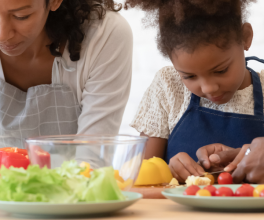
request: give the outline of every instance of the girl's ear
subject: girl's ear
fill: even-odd
[[[51,0],[50,3],[50,10],[52,11],[56,11],[60,6],[63,1],[64,0]]]
[[[242,28],[243,32],[243,40],[244,50],[249,50],[250,47],[252,43],[253,37],[253,31],[252,27],[250,23],[244,23]]]

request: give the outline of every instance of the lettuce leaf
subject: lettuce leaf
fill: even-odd
[[[105,167],[93,171],[91,175],[90,181],[88,186],[83,193],[83,195],[82,199],[83,199],[88,202],[93,201],[99,202],[103,201],[112,200],[125,200],[125,198],[118,186],[116,180],[114,176],[114,169],[111,167]]]
[[[97,170],[94,170],[90,179],[78,174],[84,169],[78,166],[77,161],[67,161],[69,162],[64,162],[60,168],[53,169],[49,169],[45,167],[41,169],[38,165],[30,165],[27,170],[20,168],[11,167],[8,169],[3,166],[0,171],[1,178],[0,179],[0,200],[5,201],[41,202],[60,203],[69,203],[86,202],[84,201],[94,202],[110,200],[124,200],[124,197],[117,185],[114,175],[114,171],[112,167],[101,168]]]

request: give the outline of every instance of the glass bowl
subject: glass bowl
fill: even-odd
[[[60,167],[64,161],[76,160],[80,164],[83,162],[88,162],[93,170],[94,169],[110,166],[119,171],[119,175],[125,180],[132,180],[130,185],[125,188],[125,190],[129,190],[137,178],[140,167],[144,156],[146,143],[148,139],[147,137],[124,135],[110,136],[112,135],[65,135],[61,136],[47,136],[25,139],[25,146],[27,150],[31,164],[37,164],[41,167],[47,166],[49,168],[53,168]]]

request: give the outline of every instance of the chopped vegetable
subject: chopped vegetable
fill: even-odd
[[[24,169],[28,169],[27,168],[30,163],[29,159],[28,158],[27,150],[23,149],[20,149],[16,147],[8,147],[4,148],[0,148],[0,163],[1,167],[2,165],[8,168],[11,166],[19,168],[19,167],[23,167]]]
[[[175,178],[174,178],[170,181],[169,185],[174,186],[179,186],[179,183],[177,179]]]
[[[256,187],[255,188],[253,192],[253,196],[256,197],[260,197],[261,190],[262,192],[264,189],[264,185],[259,185]]]
[[[222,187],[218,188],[215,192],[215,196],[226,197],[230,197],[234,196],[233,190],[231,188],[227,187]]]
[[[84,168],[86,169],[82,172],[80,174],[88,178],[90,178],[91,177],[90,172],[93,170],[91,169],[90,168],[90,164],[86,162],[82,162],[80,165],[80,167]]]
[[[242,197],[253,197],[253,195],[254,187],[250,186],[251,185],[247,186],[243,186],[242,184],[242,186],[238,188],[235,192],[235,196]]]
[[[160,158],[155,157],[148,160],[143,160],[138,176],[137,181],[136,179],[135,185],[156,185],[165,183],[169,183],[172,179],[173,177],[170,170],[168,165],[164,160]]]
[[[45,166],[50,169],[51,167],[50,154],[42,149],[40,146],[32,145],[34,146],[30,146],[30,157],[32,164],[37,164],[41,167],[40,168],[46,167]]]
[[[54,169],[49,169],[45,167],[41,169],[38,165],[29,165],[27,170],[20,168],[11,167],[8,169],[4,167],[0,170],[0,200],[7,201],[39,202],[62,203],[73,203],[89,201],[90,202],[98,202],[110,200],[125,200],[125,198],[118,187],[114,175],[114,171],[112,167],[101,168],[93,171],[90,179],[79,174],[85,170],[74,161],[70,161],[68,162],[64,162],[61,167]]]
[[[195,185],[192,185],[187,188],[186,189],[183,194],[184,195],[196,195],[197,191],[201,190],[199,189],[201,188]]]
[[[210,181],[210,185],[213,185],[215,181],[215,179],[213,175],[206,173],[205,172],[204,177],[210,178],[208,179],[212,180]]]
[[[229,173],[224,172],[222,173],[218,176],[218,184],[231,184],[233,183],[233,179],[231,174]]]
[[[215,196],[215,193],[217,189],[213,186],[212,185],[208,185],[203,188],[204,189],[208,190],[211,194],[213,196]]]
[[[88,186],[83,193],[83,197],[82,199],[86,201],[97,201],[97,202],[101,201],[112,200],[123,200],[125,199],[121,191],[118,186],[115,178],[114,177],[114,171],[112,167],[104,167],[106,168],[102,168],[94,170],[91,174],[90,182],[89,182]]]
[[[206,177],[201,177],[195,176],[191,175],[193,176],[188,176],[188,177],[185,182],[186,182],[187,187],[188,186],[195,185],[210,185],[211,180],[210,179]]]
[[[121,182],[117,180],[118,187],[122,190],[126,190],[130,188],[133,184],[133,180],[131,179],[127,179],[126,181],[122,182]]]
[[[206,197],[211,196],[211,194],[208,190],[204,189],[201,189],[197,191],[196,196],[208,196]]]

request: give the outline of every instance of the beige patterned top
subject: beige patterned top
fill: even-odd
[[[165,67],[158,71],[152,83],[145,93],[134,118],[130,126],[134,128],[139,132],[143,132],[150,137],[158,137],[167,139],[182,116],[188,107],[191,97],[191,93],[183,83],[177,71],[172,67]],[[251,85],[242,90],[238,90],[230,101],[224,104],[218,105],[205,98],[201,98],[201,106],[220,111],[243,114],[254,115],[253,85]],[[261,71],[260,78],[263,89],[264,81],[264,71]]]

